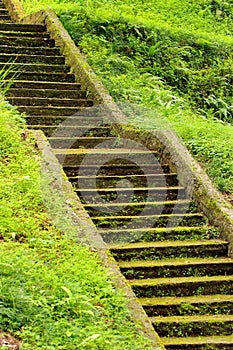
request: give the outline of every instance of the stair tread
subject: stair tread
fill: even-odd
[[[224,258],[183,258],[169,259],[159,260],[133,261],[119,261],[118,263],[121,268],[140,267],[164,267],[169,266],[176,267],[180,266],[201,265],[206,264],[204,265],[221,264],[229,264],[229,265],[233,264],[233,259],[226,257]]]
[[[108,220],[127,219],[133,219],[156,218],[165,218],[170,217],[168,218],[177,217],[191,218],[194,217],[200,217],[204,218],[203,214],[189,213],[182,213],[180,214],[162,214],[152,215],[154,214],[148,215],[144,215],[140,216],[136,215],[129,215],[111,216],[92,216],[92,219],[97,220]],[[97,179],[99,178],[97,177],[96,177]]]
[[[160,337],[161,340],[164,345],[177,345],[175,344],[182,345],[189,345],[216,344],[232,344],[232,348],[233,346],[233,335],[228,335],[226,336],[207,336],[187,337]]]
[[[230,244],[226,241],[218,239],[206,240],[186,241],[171,241],[151,242],[137,242],[117,244],[113,243],[114,244],[108,244],[108,248],[112,250],[117,249],[123,249],[121,250],[127,249],[142,248],[173,247],[187,247],[192,246],[213,245],[218,245],[220,244],[226,245]]]
[[[233,295],[218,294],[216,295],[201,295],[195,296],[177,297],[162,297],[142,298],[138,298],[138,300],[142,306],[159,306],[164,305],[164,306],[185,304],[204,303],[209,303],[207,304],[215,303],[232,302],[233,304]]]
[[[170,285],[178,285],[182,283],[192,283],[201,282],[199,283],[206,282],[216,282],[233,281],[233,275],[227,276],[223,276],[219,275],[221,276],[212,276],[192,277],[194,276],[188,277],[177,277],[171,278],[173,277],[165,278],[161,278],[141,279],[133,279],[128,281],[129,284],[133,286],[147,286],[145,285],[151,286],[155,286],[163,284],[165,285],[169,284]]]
[[[126,191],[124,192],[132,191],[132,188],[135,190],[133,191],[138,191],[157,190],[161,191],[168,190],[179,190],[184,188],[180,186],[170,186],[164,187],[160,186],[162,187],[133,187],[127,188],[123,187],[124,188],[116,187],[118,188],[113,187],[105,188],[87,188],[89,189],[82,188],[81,191],[84,192],[94,192],[98,191],[102,192],[117,191]]]
[[[144,202],[135,202],[127,203],[129,202],[122,203],[124,202],[118,203],[111,203],[97,204],[93,203],[91,204],[87,204],[83,203],[84,207],[87,207],[91,205],[91,207],[106,207],[104,206],[113,207],[121,206],[119,207],[126,206],[132,206],[147,205],[145,206],[152,205],[156,205],[154,206],[161,205],[167,205],[184,204],[188,204],[191,202],[188,200],[170,200],[168,201],[164,200],[166,201],[162,201]],[[63,168],[67,168],[66,167],[70,168],[71,166],[68,165]],[[78,167],[76,166],[73,167],[75,169]],[[98,166],[97,164],[96,166]],[[92,165],[91,167],[93,167]]]
[[[132,232],[143,231],[147,232],[151,231],[156,232],[167,232],[174,231],[178,232],[187,231],[193,231],[202,230],[203,228],[207,229],[211,229],[211,227],[199,226],[181,226],[183,227],[177,226],[173,226],[175,227],[162,227],[150,228],[152,227],[146,228],[148,227],[142,228],[134,228],[126,229],[122,228],[116,229],[111,229],[99,230],[99,232],[105,232],[106,234],[106,231],[110,233],[115,232]]]
[[[81,154],[88,153],[101,154],[105,153],[114,154],[125,154],[130,155],[151,154],[148,150],[144,151],[135,149],[119,148],[106,148],[88,149],[90,148],[84,149],[61,149],[63,150],[54,148],[53,150],[55,154],[59,153],[60,154]],[[147,165],[150,166],[154,166],[152,165]]]
[[[151,322],[156,323],[181,323],[200,322],[217,322],[232,321],[233,323],[233,315],[211,314],[213,315],[194,315],[170,316],[161,316],[149,317],[151,321]]]

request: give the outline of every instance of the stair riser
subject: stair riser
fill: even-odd
[[[8,54],[13,55],[23,54],[37,56],[38,54],[38,62],[40,62],[41,58],[41,56],[59,56],[60,54],[60,50],[56,48],[51,48],[43,47],[39,48],[33,47],[23,47],[5,46],[1,46],[0,44],[0,53]]]
[[[48,90],[54,90],[56,94],[57,93],[61,93],[62,94],[64,90],[74,89],[74,88],[78,90],[78,92],[81,91],[81,84],[77,83],[74,84],[57,82],[56,83],[52,82],[43,82],[37,81],[39,82],[27,81],[13,81],[12,86],[11,84],[11,89],[16,89],[14,88],[21,89],[31,89],[33,92],[35,89],[39,91],[44,89],[45,93]]]
[[[74,107],[82,106],[86,104],[92,104],[91,100],[82,99],[72,100],[52,99],[45,99],[41,100],[38,98],[25,98],[21,99],[13,98],[9,97],[8,100],[10,103],[16,106],[33,106],[38,107],[40,106],[45,107],[49,106],[50,107],[63,107],[61,108],[69,107],[76,108]],[[63,139],[62,141],[53,142],[54,146],[52,147],[57,148],[69,148],[69,144],[68,140],[64,140],[63,145],[62,143]]]
[[[6,78],[9,79],[21,80],[34,81],[41,81],[56,82],[75,83],[75,77],[73,74],[51,73],[38,73],[26,72],[28,73],[14,72],[13,71],[8,73]],[[20,98],[18,103],[17,101],[17,97],[14,98],[15,103],[21,104],[20,103]],[[64,101],[64,105],[65,103],[67,101]]]
[[[205,314],[212,315],[218,315],[220,314],[225,315],[229,315],[233,313],[233,302],[221,302],[219,303],[193,303],[191,304],[185,303],[177,305],[178,304],[172,305],[159,305],[147,306],[143,305],[143,307],[149,317],[161,316],[165,317],[174,316],[182,316],[205,315]],[[175,302],[175,297],[174,300]]]
[[[80,113],[81,115],[81,111],[84,109],[81,107],[88,107],[90,106],[89,101],[83,101],[82,105],[76,108],[74,107],[49,107],[29,106],[19,106],[17,107],[20,112],[25,113],[31,115],[41,115],[47,116],[45,115],[52,116],[72,116],[77,113],[77,114]]]
[[[93,148],[99,144],[106,141],[110,141],[111,143],[111,138],[104,138],[100,137],[96,139],[95,138],[91,139],[92,138],[87,139],[79,138],[74,139],[73,141],[68,139],[60,139],[56,140],[52,139],[49,140],[51,147],[54,148],[59,149],[57,148],[64,149],[80,149],[87,148],[85,149],[92,148]]]
[[[2,46],[5,45],[12,47],[12,46],[23,47],[53,47],[55,46],[55,42],[53,39],[43,38],[26,38],[12,37],[8,37],[5,36],[1,37],[0,45]]]
[[[40,124],[42,125],[53,126],[57,128],[59,127],[59,130],[61,130],[61,124],[65,122],[66,127],[67,126],[69,125],[78,127],[81,122],[81,118],[82,120],[82,124],[86,124],[91,123],[92,118],[94,121],[101,122],[101,121],[94,118],[88,117],[89,118],[84,117],[84,118],[79,117],[57,116],[39,116],[35,115],[33,116],[26,116],[27,124],[32,125],[36,125]],[[75,169],[75,174],[78,173],[78,169],[77,172]],[[90,121],[87,120],[89,119]]]
[[[179,277],[187,277],[194,276],[192,277],[204,276],[233,275],[233,264],[206,264],[200,265],[191,264],[188,266],[172,266],[172,265],[168,267],[164,266],[148,267],[137,267],[121,268],[121,271],[127,279],[136,279],[153,278],[168,277],[166,278]]]
[[[27,56],[25,52],[24,53],[20,55],[16,53],[14,54],[1,54],[0,57],[0,62],[3,63],[7,63],[11,62],[18,63],[29,63],[48,64],[60,64],[64,65],[65,63],[65,59],[64,57],[59,55],[55,56],[50,56],[42,55],[38,56],[34,55],[28,55]]]
[[[30,64],[24,64],[4,63],[0,63],[0,69],[13,70],[13,71],[24,72],[30,72],[39,74],[40,73],[69,73],[70,70],[68,66],[62,65],[50,65]],[[11,96],[16,96],[14,97],[21,96],[31,96],[30,91],[26,90],[20,91],[15,90],[11,91]],[[37,89],[34,91],[38,93]],[[51,97],[55,97],[54,95]],[[45,96],[48,97],[50,96]]]
[[[16,97],[27,97],[36,98],[34,97],[42,98],[73,99],[81,99],[86,98],[86,91],[81,90],[73,91],[66,90],[38,89],[28,89],[18,88],[20,89],[9,88],[11,89],[7,92],[7,96]]]
[[[178,337],[197,336],[206,336],[231,335],[233,327],[233,322],[227,321],[223,323],[215,321],[211,322],[206,322],[180,323],[166,323],[160,322],[157,324],[153,324],[154,328],[158,332],[160,336]]]
[[[24,38],[38,38],[42,40],[43,39],[50,39],[50,35],[45,33],[37,32],[19,32],[15,31],[5,30],[5,31],[0,29],[0,36],[6,36],[4,37],[12,38],[19,37],[23,39]],[[0,26],[1,28],[1,24]]]
[[[0,22],[5,21],[11,22],[11,17],[6,14],[7,15],[2,14],[1,16],[0,14]]]
[[[184,258],[198,257],[201,258],[216,257],[220,257],[227,256],[227,252],[228,250],[227,245],[211,246],[202,245],[198,247],[192,246],[194,247],[162,247],[164,248],[156,247],[157,248],[131,249],[117,250],[111,251],[112,254],[117,261],[122,260],[122,261],[139,260],[157,260],[162,259],[165,257],[168,259],[181,257]]]
[[[170,284],[163,285],[151,286],[145,284],[145,286],[132,286],[132,288],[135,293],[137,297],[155,297],[172,296],[176,297],[198,295],[202,295],[225,294],[232,294],[233,282],[231,281],[227,281],[219,283],[215,281],[210,281],[200,283],[198,282],[186,283],[182,283],[174,285]]]
[[[155,225],[151,226],[153,227],[166,227],[168,223],[173,223],[174,226],[178,224],[180,225],[178,226],[198,226],[204,223],[206,221],[202,218],[197,217],[191,218],[185,218],[166,216],[168,217],[161,217],[157,219],[155,217]],[[116,219],[112,218],[110,219],[100,220],[96,219],[92,219],[96,226],[100,228],[106,228],[122,226],[131,222],[132,218],[120,219]],[[144,221],[145,223],[146,218],[142,217],[136,219],[135,227],[143,227]],[[136,218],[133,218],[134,222]]]
[[[0,26],[0,31],[8,31],[23,32],[38,32],[42,33],[46,31],[46,30],[45,26],[41,25],[27,24],[23,24],[9,23],[11,24],[5,23],[1,23]]]
[[[105,137],[110,137],[112,133],[111,134],[111,129],[108,127],[102,127],[104,128],[98,127],[94,127],[90,129],[89,127],[77,126],[79,127],[62,127],[58,129],[56,128],[58,127],[40,126],[35,126],[34,129],[39,129],[43,131],[47,137],[51,136],[54,133],[55,136],[68,137],[70,136],[77,137],[81,134],[83,136],[87,136],[85,137],[91,136],[96,137],[100,136]],[[91,121],[86,122],[89,124],[90,122]],[[72,182],[71,178],[69,180]]]

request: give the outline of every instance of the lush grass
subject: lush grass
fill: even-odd
[[[149,341],[139,334],[138,329],[131,321],[121,292],[114,289],[107,272],[100,262],[97,256],[86,247],[80,245],[53,227],[44,209],[40,188],[40,156],[34,148],[34,142],[30,137],[22,138],[23,126],[23,121],[17,112],[5,102],[0,100],[1,117],[0,122],[0,155],[1,163],[0,182],[1,186],[0,229],[0,329],[10,332],[23,341],[21,349],[55,349],[144,349],[150,349]]]

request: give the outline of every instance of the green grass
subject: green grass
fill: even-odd
[[[150,342],[139,333],[137,326],[131,321],[122,293],[114,289],[107,270],[103,267],[96,254],[56,229],[51,223],[45,211],[40,190],[40,156],[34,147],[34,141],[31,137],[21,138],[24,131],[24,121],[14,108],[1,99],[0,104],[1,115],[0,124],[0,155],[1,163],[0,182],[1,186],[0,193],[1,204],[0,211],[0,271],[0,330],[8,331],[23,341],[21,350],[32,349],[116,349],[151,349]]]
[[[96,0],[75,2],[71,1],[52,1],[42,0],[34,2],[23,0],[22,4],[28,13],[48,6],[56,11],[74,40],[86,56],[89,63],[108,89],[116,101],[128,102],[149,108],[150,116],[143,116],[145,122],[141,123],[137,118],[132,119],[135,125],[150,128],[155,124],[163,125],[165,119],[170,122],[170,127],[177,131],[193,154],[203,165],[220,190],[228,194],[233,195],[232,133],[233,113],[232,98],[233,53],[232,24],[233,4],[229,1],[215,0],[195,1],[191,0],[147,1],[138,0],[128,1],[107,0],[100,2]]]

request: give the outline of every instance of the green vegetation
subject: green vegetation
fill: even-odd
[[[114,289],[107,272],[100,262],[97,256],[86,247],[80,245],[53,227],[44,209],[40,191],[40,157],[34,146],[34,140],[24,132],[24,121],[14,108],[1,99],[0,104],[1,115],[0,124],[0,164],[1,168],[0,177],[0,196],[1,200],[0,215],[0,267],[1,271],[0,280],[0,330],[8,331],[23,341],[21,350],[32,349],[111,349],[151,349],[149,340],[144,338],[130,319],[123,295]]]
[[[132,122],[142,127],[153,128],[156,123],[163,123],[162,116],[171,123],[170,127],[175,129],[198,160],[204,164],[208,173],[212,178],[220,190],[230,195],[233,193],[233,179],[232,144],[233,131],[231,125],[233,121],[232,90],[233,60],[232,19],[233,5],[230,1],[214,0],[197,1],[187,0],[153,1],[145,2],[141,0],[126,1],[118,0],[107,0],[100,2],[96,0],[75,2],[71,0],[65,1],[56,0],[50,1],[45,0],[33,1],[22,0],[22,4],[28,13],[48,6],[56,11],[74,40],[86,56],[88,61],[116,101],[129,102],[147,107],[154,112],[143,116],[143,123],[136,117]]]

